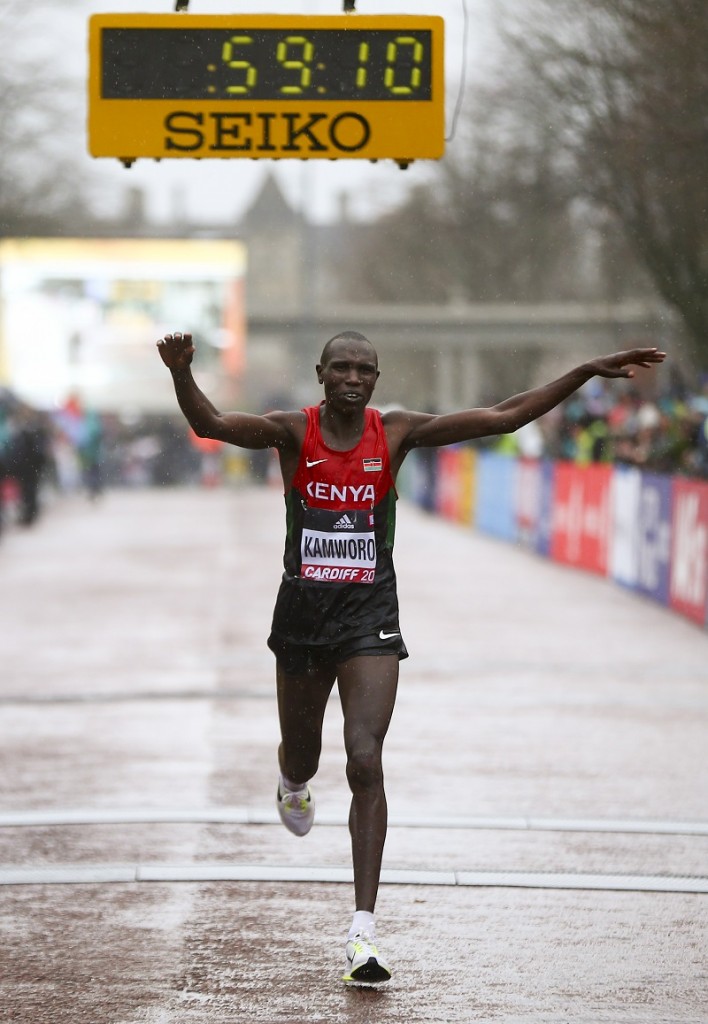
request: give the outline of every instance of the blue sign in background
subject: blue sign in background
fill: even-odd
[[[515,502],[516,490],[517,459],[488,452],[483,452],[477,460],[477,501],[475,525],[478,529],[495,536],[512,541],[517,539],[517,527]]]
[[[553,519],[554,488],[555,476],[555,464],[550,460],[543,460],[540,464],[540,487],[539,504],[535,543],[534,548],[538,554],[549,557],[550,553]]]
[[[643,473],[639,507],[638,538],[638,575],[636,589],[662,603],[669,604],[669,594],[671,546],[671,509],[672,505],[671,478],[667,476]]]

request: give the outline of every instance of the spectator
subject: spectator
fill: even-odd
[[[31,526],[39,516],[39,491],[42,478],[49,465],[49,440],[47,426],[40,414],[26,405],[21,404],[12,417],[9,437],[6,446],[7,474],[16,481],[19,491],[19,513],[18,520],[21,525]]]
[[[102,461],[103,439],[103,429],[100,417],[95,411],[87,411],[84,415],[78,448],[82,471],[83,483],[90,498],[95,499],[100,495],[103,489]]]
[[[644,398],[634,389],[614,394],[610,388],[600,389],[595,381],[592,388],[582,389],[560,407],[539,422],[543,438],[542,457],[574,461],[580,464],[596,462],[617,462],[664,474],[679,474],[708,479],[708,374],[696,394],[673,392],[654,401]]]

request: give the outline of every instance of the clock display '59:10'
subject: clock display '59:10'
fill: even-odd
[[[102,99],[195,99],[270,100],[274,99],[423,101],[431,99],[431,33],[425,29],[412,32],[390,30],[324,29],[298,30],[258,29],[235,29],[104,28],[102,32],[101,87]]]

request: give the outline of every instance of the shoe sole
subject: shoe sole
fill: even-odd
[[[299,829],[297,830],[290,825],[281,815],[280,818],[282,824],[286,829],[289,832],[299,838],[306,836],[311,830],[313,822],[310,822],[304,830]]]
[[[373,990],[381,988],[385,981],[391,980],[387,978],[379,982],[365,982],[353,980],[343,979],[344,985],[348,988],[369,989]]]
[[[351,986],[370,987],[376,987],[391,980],[391,973],[382,967],[374,957],[370,957],[368,962],[359,967],[354,975],[345,975],[342,979],[344,983]]]

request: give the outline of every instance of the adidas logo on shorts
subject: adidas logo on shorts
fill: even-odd
[[[342,517],[334,524],[333,529],[348,529],[355,530],[355,524],[349,517],[345,512]]]

